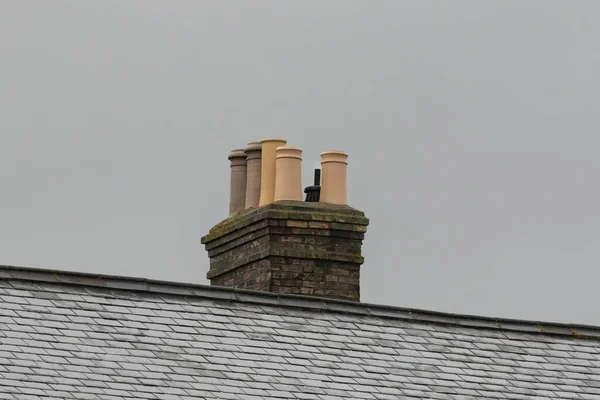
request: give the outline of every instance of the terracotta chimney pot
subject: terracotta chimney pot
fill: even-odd
[[[291,146],[281,146],[276,149],[276,179],[274,200],[293,200],[302,201],[302,183],[301,174],[302,148]]]
[[[347,205],[347,160],[348,156],[345,152],[334,150],[321,152],[322,178],[320,197],[320,202],[343,205]]]
[[[234,149],[228,157],[230,161],[231,174],[230,179],[230,193],[229,216],[234,215],[244,210],[246,193],[247,168],[246,155],[243,149]]]
[[[276,167],[276,150],[277,148],[286,144],[286,140],[277,138],[266,138],[261,140],[262,148],[261,175],[261,184],[259,206],[262,206],[273,202],[275,193]]]
[[[245,209],[254,208],[259,206],[261,187],[261,160],[262,146],[260,142],[250,142],[245,150],[247,162],[247,179],[246,190]]]

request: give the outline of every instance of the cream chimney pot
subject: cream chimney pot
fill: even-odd
[[[230,179],[230,193],[229,216],[236,214],[244,210],[246,193],[247,169],[246,155],[243,149],[234,149],[228,157],[230,161],[231,174]]]
[[[320,202],[344,205],[347,205],[347,161],[348,155],[341,151],[332,150],[330,151],[325,151],[321,153],[322,178],[320,197]]]
[[[275,193],[276,167],[276,150],[277,148],[286,144],[286,140],[277,138],[266,138],[261,140],[262,148],[261,175],[261,184],[259,206],[262,206],[273,202]]]
[[[247,163],[247,179],[246,190],[245,209],[254,208],[258,207],[260,199],[261,183],[261,158],[262,146],[260,142],[250,142],[245,150]]]
[[[276,149],[276,172],[275,195],[274,200],[295,200],[302,201],[302,185],[301,172],[302,148],[291,146],[281,146]]]

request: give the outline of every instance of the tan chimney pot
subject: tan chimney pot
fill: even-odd
[[[261,175],[261,184],[259,206],[262,206],[273,202],[275,193],[276,167],[276,150],[277,148],[286,144],[286,140],[277,138],[266,138],[261,140],[262,148]]]
[[[260,199],[261,183],[261,160],[262,146],[260,142],[250,142],[245,150],[247,162],[247,181],[246,188],[245,209],[254,208],[258,207]]]
[[[322,179],[320,197],[320,202],[344,205],[347,205],[347,161],[348,155],[343,151],[330,150],[321,153]]]
[[[243,149],[234,149],[228,157],[230,161],[231,174],[230,179],[230,193],[229,216],[234,215],[244,210],[246,193],[247,169],[246,155]]]
[[[302,183],[301,174],[302,148],[291,146],[281,146],[276,149],[276,174],[275,193],[274,200],[295,200],[302,201]]]

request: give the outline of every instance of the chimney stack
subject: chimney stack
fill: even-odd
[[[347,154],[339,151],[327,151],[322,153],[322,180],[320,200],[312,194],[312,201],[302,201],[301,170],[302,148],[285,145],[286,141],[282,139],[263,139],[259,207],[240,212],[240,194],[243,188],[245,204],[250,204],[250,183],[255,187],[256,180],[250,177],[251,169],[256,170],[257,166],[251,163],[252,146],[257,143],[250,143],[245,154],[240,150],[234,150],[229,157],[232,165],[230,217],[216,225],[202,239],[210,259],[210,265],[207,277],[212,285],[255,290],[284,294],[297,294],[355,301],[360,301],[360,268],[364,261],[361,253],[362,243],[369,221],[362,212],[346,205],[346,178]],[[318,191],[319,177],[315,175],[315,187]],[[248,168],[248,183],[246,186],[246,164]],[[240,153],[248,156],[248,164]],[[244,177],[242,184],[242,164]]]

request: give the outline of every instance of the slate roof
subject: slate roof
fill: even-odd
[[[195,285],[0,266],[0,399],[324,399],[600,399],[600,328],[480,318],[287,295],[276,295]]]

